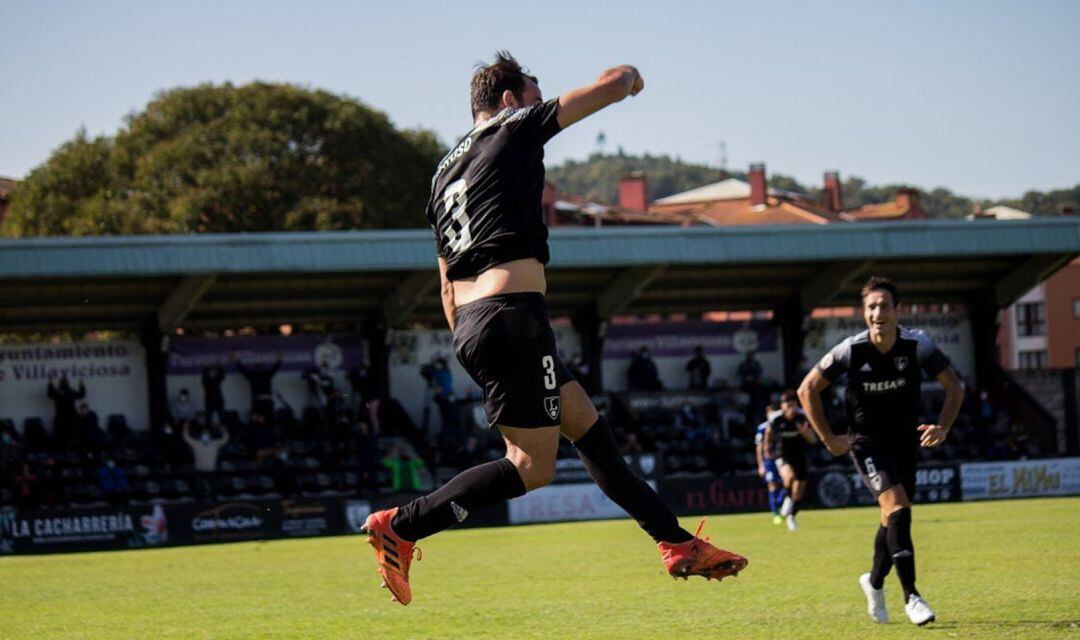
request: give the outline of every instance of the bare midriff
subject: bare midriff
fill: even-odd
[[[501,294],[531,292],[546,293],[546,282],[544,266],[535,258],[526,258],[503,263],[488,269],[474,277],[451,281],[454,292],[454,305],[459,306],[488,297]]]

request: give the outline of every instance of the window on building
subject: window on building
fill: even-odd
[[[1018,368],[1023,369],[1042,369],[1047,367],[1048,361],[1048,356],[1046,350],[1034,350],[1030,351],[1018,351]]]
[[[1036,303],[1021,303],[1016,306],[1016,317],[1017,331],[1019,336],[1040,336],[1045,335],[1045,305],[1041,302]]]

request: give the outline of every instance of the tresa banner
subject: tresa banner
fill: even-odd
[[[591,483],[550,485],[535,490],[509,501],[508,507],[509,523],[514,524],[571,521],[618,518],[626,517],[626,513],[606,496],[598,486]],[[651,487],[656,488],[656,481],[647,481]]]
[[[768,491],[762,479],[755,474],[743,473],[729,476],[717,476],[710,474],[666,478],[662,484],[662,496],[675,513],[679,515],[692,515],[710,513],[732,513],[768,510]]]
[[[1020,461],[1007,461],[980,463],[967,463],[960,466],[963,500],[978,500],[1049,496],[1080,495],[1080,458],[1058,458],[1051,459]]]
[[[849,469],[825,469],[812,471],[810,481],[810,489],[815,504],[827,508],[875,505],[876,501],[857,473]],[[920,465],[916,473],[916,494],[913,499],[915,503],[953,502],[961,499],[959,466],[953,464]]]
[[[169,542],[168,521],[165,510],[161,505],[142,507],[100,508],[95,509],[31,512],[8,509],[0,510],[0,554],[44,553],[136,548],[161,546]]]

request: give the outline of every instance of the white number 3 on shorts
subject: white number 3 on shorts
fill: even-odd
[[[544,380],[545,389],[552,390],[556,388],[556,376],[554,368],[554,361],[553,357],[549,355],[542,356],[542,365],[545,371]]]

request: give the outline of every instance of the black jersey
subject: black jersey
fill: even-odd
[[[439,164],[432,180],[431,196],[427,206],[427,218],[434,231],[437,254],[447,260],[449,281],[471,277],[501,263],[524,258],[535,258],[545,265],[550,258],[547,244],[548,232],[543,216],[541,201],[545,179],[543,144],[560,131],[557,119],[558,100],[554,99],[525,108],[509,108],[477,126],[450,151]]]
[[[771,443],[775,446],[776,457],[789,460],[797,458],[805,458],[809,444],[800,431],[801,427],[808,426],[807,419],[804,414],[798,413],[790,420],[781,412],[769,421],[771,429]]]
[[[889,352],[883,354],[869,341],[869,332],[865,331],[842,341],[823,357],[817,366],[822,375],[830,382],[847,373],[846,406],[849,433],[855,436],[866,436],[888,442],[900,443],[914,441],[919,413],[920,393],[923,372],[934,378],[950,366],[949,360],[924,332],[899,327],[897,340]]]

